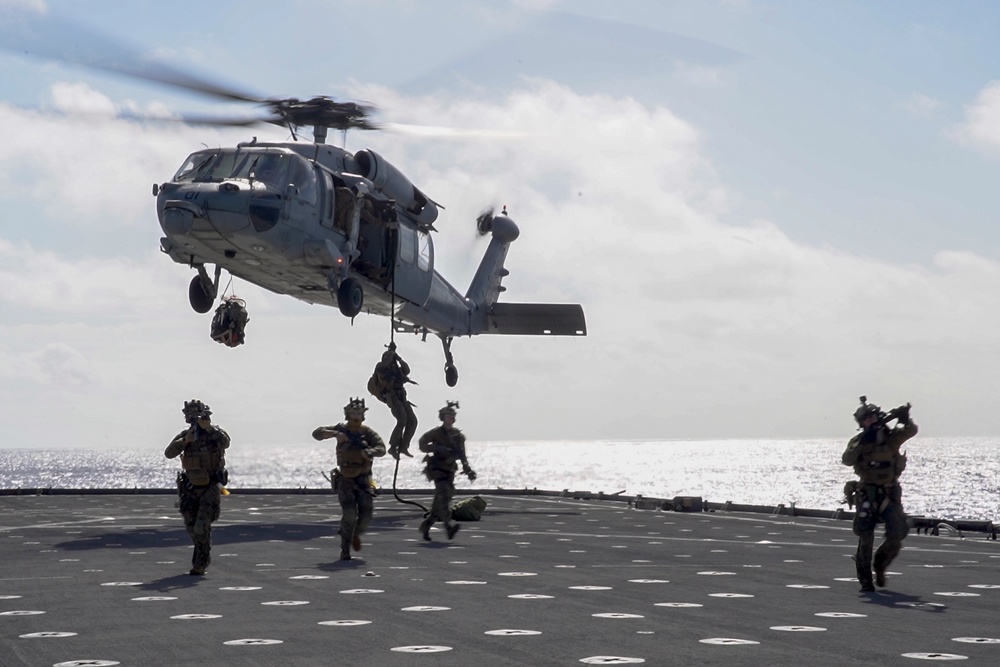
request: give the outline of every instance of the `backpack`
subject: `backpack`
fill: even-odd
[[[457,521],[479,521],[487,505],[487,501],[478,495],[476,495],[457,502],[452,506],[452,513],[451,518]]]
[[[211,337],[218,342],[231,347],[235,347],[245,342],[245,326],[250,320],[243,300],[235,297],[229,297],[222,303],[217,308],[211,324]]]

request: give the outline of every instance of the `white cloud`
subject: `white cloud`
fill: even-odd
[[[37,249],[26,243],[14,243],[0,238],[0,281],[5,287],[0,294],[0,306],[8,306],[13,311],[35,311],[80,317],[105,317],[110,313],[131,315],[157,313],[163,300],[184,289],[184,282],[173,272],[167,270],[168,260],[151,252],[148,260],[106,257],[69,258],[50,251]]]
[[[447,209],[436,226],[437,268],[463,292],[478,262],[484,243],[473,235],[473,220],[485,204],[507,204],[522,233],[509,252],[506,301],[580,301],[587,312],[589,336],[583,339],[484,337],[455,340],[454,349],[462,380],[454,390],[443,385],[441,345],[404,335],[396,338],[419,383],[410,390],[420,416],[429,421],[446,398],[462,400],[463,426],[473,439],[526,438],[827,436],[850,431],[855,398],[863,392],[879,402],[914,401],[916,415],[980,407],[984,429],[993,424],[990,392],[956,392],[956,388],[991,381],[1000,371],[988,338],[969,340],[968,331],[996,331],[1000,312],[984,307],[976,295],[1000,292],[1000,266],[975,254],[941,251],[930,266],[904,265],[802,245],[789,238],[775,221],[757,220],[735,227],[718,222],[730,196],[704,157],[696,128],[666,108],[600,95],[583,95],[549,82],[531,81],[504,96],[483,101],[449,97],[406,98],[384,89],[359,88],[357,97],[378,100],[400,121],[528,135],[504,140],[412,138],[384,133],[349,136],[351,148],[371,145]],[[152,442],[172,435],[181,401],[197,395],[210,403],[237,441],[284,443],[305,439],[313,426],[336,419],[347,396],[359,395],[389,333],[387,320],[363,315],[353,325],[334,310],[312,307],[250,287],[239,289],[251,313],[247,345],[230,351],[208,339],[208,317],[191,313],[184,294],[191,272],[154,253],[130,257],[109,243],[103,255],[75,256],[23,241],[0,240],[1,321],[0,360],[4,368],[0,420],[10,447],[45,441],[46,428],[79,445],[99,444],[101,405],[121,405],[138,434]],[[41,177],[23,187],[47,193],[46,206],[76,211],[85,207],[82,192],[100,201],[92,210],[121,217],[119,225],[155,225],[147,183],[163,179],[205,136],[233,144],[237,135],[113,122],[99,139],[64,131],[64,122],[0,107],[0,121],[15,115],[25,135],[0,148],[0,156],[29,162]],[[387,409],[375,406],[371,422],[382,432],[392,427]],[[0,174],[13,198],[14,169]],[[33,418],[13,421],[14,408]]]
[[[939,99],[921,93],[917,93],[902,101],[899,106],[904,110],[914,116],[922,118],[931,118],[940,110],[943,104]]]
[[[960,141],[984,152],[995,154],[1000,151],[1000,81],[993,81],[980,91],[974,104],[965,107],[965,122],[956,128],[955,132]]]

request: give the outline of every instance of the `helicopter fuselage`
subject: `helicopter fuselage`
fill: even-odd
[[[554,334],[585,335],[583,312],[578,305],[498,304],[507,249],[519,234],[517,225],[505,215],[490,216],[485,227],[492,237],[472,284],[464,296],[434,270],[434,247],[431,235],[439,207],[378,154],[367,149],[354,154],[328,144],[251,142],[232,147],[193,152],[170,181],[154,187],[159,221],[164,233],[160,248],[176,262],[198,269],[189,293],[194,310],[206,313],[217,295],[220,270],[269,290],[307,302],[337,307],[349,318],[363,312],[393,317],[397,330],[431,333],[441,337],[451,366],[449,348],[451,337],[484,333]],[[214,282],[204,269],[209,263],[217,266]]]

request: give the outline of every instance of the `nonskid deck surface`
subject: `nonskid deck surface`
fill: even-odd
[[[418,537],[419,509],[384,495],[376,500],[376,519],[354,560],[340,563],[336,498],[329,495],[244,495],[237,492],[223,500],[223,516],[215,525],[212,564],[206,577],[188,576],[192,548],[170,495],[0,496],[0,665],[312,665],[336,663],[447,666],[622,664],[673,665],[836,665],[913,664],[913,659],[965,659],[967,664],[1000,665],[1000,543],[977,536],[964,539],[910,534],[901,557],[890,567],[888,587],[874,594],[859,594],[851,559],[856,542],[847,521],[720,512],[690,513],[630,509],[623,502],[525,496],[491,496],[483,521],[466,523],[452,542],[436,526],[429,544]]]

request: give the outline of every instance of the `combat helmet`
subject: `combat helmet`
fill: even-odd
[[[364,398],[356,398],[352,397],[347,405],[344,406],[344,413],[346,418],[350,419],[352,415],[358,415],[361,420],[363,420],[366,412],[368,409],[365,404]]]
[[[189,401],[184,401],[184,409],[182,410],[185,418],[191,417],[196,419],[199,417],[207,417],[212,414],[212,409],[200,401],[196,398],[193,398]]]
[[[456,401],[447,401],[447,404],[439,410],[439,419],[444,420],[445,415],[449,414],[453,415],[457,415],[457,410],[459,407],[459,403]]]
[[[884,416],[884,414],[879,406],[867,402],[867,396],[861,396],[860,399],[861,404],[854,413],[854,417],[857,423],[860,427],[864,427],[864,423],[870,416]]]

